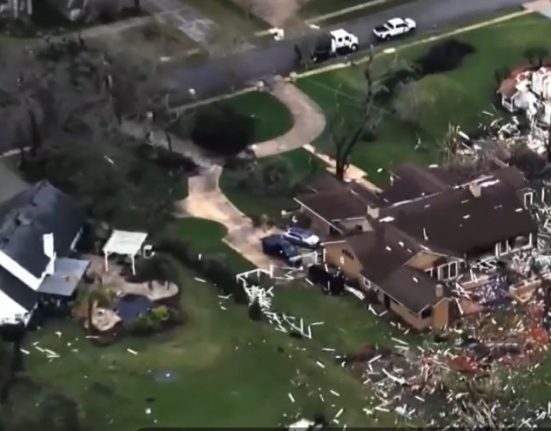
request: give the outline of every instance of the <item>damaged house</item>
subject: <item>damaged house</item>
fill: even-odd
[[[44,180],[14,196],[0,206],[0,325],[21,323],[28,324],[36,309],[42,304],[58,304],[71,298],[77,286],[87,269],[89,262],[71,257],[80,237],[85,217],[83,210],[72,199]]]
[[[518,251],[530,249],[536,241],[537,226],[528,209],[533,201],[533,193],[522,173],[513,167],[500,169],[474,179],[470,179],[438,167],[423,167],[412,164],[403,164],[392,173],[390,186],[379,195],[362,189],[358,184],[347,183],[341,184],[327,178],[310,187],[310,193],[295,198],[302,210],[312,221],[313,228],[326,235],[323,253],[325,263],[339,268],[363,289],[374,291],[381,303],[416,329],[445,328],[453,317],[451,310],[453,281],[473,262],[510,255]]]

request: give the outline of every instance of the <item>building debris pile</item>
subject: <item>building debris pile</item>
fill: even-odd
[[[458,327],[449,331],[446,335],[437,337],[440,342],[426,342],[414,345],[394,337],[393,347],[382,347],[366,345],[358,352],[341,357],[345,365],[367,385],[373,388],[371,399],[374,408],[366,409],[366,414],[374,416],[378,412],[393,412],[406,419],[421,418],[432,426],[462,426],[475,427],[518,426],[525,420],[534,423],[551,417],[541,412],[530,417],[528,404],[516,397],[516,386],[520,380],[519,375],[527,368],[537,368],[549,346],[548,324],[549,296],[543,289],[539,289],[536,300],[528,306],[515,305],[510,308],[495,310],[463,319]]]

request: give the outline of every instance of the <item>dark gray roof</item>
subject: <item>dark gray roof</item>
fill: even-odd
[[[8,271],[1,267],[0,268],[0,289],[8,296],[28,311],[32,310],[37,303],[39,299],[40,294],[29,287],[24,283],[14,276]]]
[[[42,274],[49,260],[43,253],[43,234],[53,233],[55,250],[58,256],[64,256],[69,253],[71,244],[84,222],[85,214],[72,198],[59,190],[46,181],[42,181],[15,196],[0,206],[0,249],[38,278]]]
[[[475,197],[468,187],[459,187],[447,192],[381,209],[381,217],[393,217],[392,224],[418,240],[426,239],[427,243],[461,254],[492,246],[497,242],[517,236],[537,232],[537,226],[529,211],[523,208],[523,204],[510,184],[492,177],[482,184],[481,197]]]

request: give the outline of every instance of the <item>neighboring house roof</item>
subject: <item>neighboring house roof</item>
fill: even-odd
[[[367,215],[367,205],[360,196],[351,192],[333,191],[325,193],[314,193],[298,196],[295,200],[329,222],[350,218],[361,217]]]
[[[0,266],[0,291],[18,304],[27,311],[31,311],[35,306],[39,299],[39,293],[35,291],[5,269]]]
[[[84,221],[85,215],[83,211],[70,196],[66,195],[46,181],[42,181],[15,196],[0,206],[0,250],[17,262],[35,276],[40,278],[49,261],[43,250],[43,234],[54,233],[54,248],[58,256],[63,256],[69,253],[72,242],[80,230]]]
[[[340,181],[335,176],[328,173],[323,173],[312,178],[304,187],[307,192],[312,193],[324,194],[332,192],[339,192],[344,193],[351,192],[359,196],[367,205],[378,206],[384,204],[380,197],[375,193],[354,181]]]
[[[513,189],[502,181],[494,180],[482,184],[480,197],[475,197],[467,186],[404,204],[381,209],[381,217],[393,217],[395,225],[412,236],[460,254],[490,246],[500,241],[520,235],[525,235],[537,231],[537,225]]]
[[[453,186],[460,184],[466,180],[460,175],[443,168],[422,166],[412,163],[404,163],[393,169],[391,173],[394,179],[392,183],[380,196],[384,201],[394,203],[436,193],[439,193],[448,190]]]

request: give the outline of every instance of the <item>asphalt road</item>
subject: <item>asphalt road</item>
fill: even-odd
[[[202,99],[225,93],[231,89],[233,83],[235,88],[246,86],[259,80],[275,74],[287,75],[298,67],[298,60],[294,47],[298,40],[286,40],[272,43],[269,47],[254,48],[225,59],[218,59],[199,65],[184,67],[170,71],[167,75],[167,85],[182,95],[177,98],[177,105],[192,101],[187,91],[192,87],[195,91],[195,99]],[[417,21],[417,33],[428,33],[442,27],[475,19],[480,20],[501,10],[521,7],[523,0],[418,0],[338,25],[332,27],[343,28],[357,35],[360,41],[360,49],[366,49],[373,41],[371,32],[374,27],[392,17],[410,17]]]

